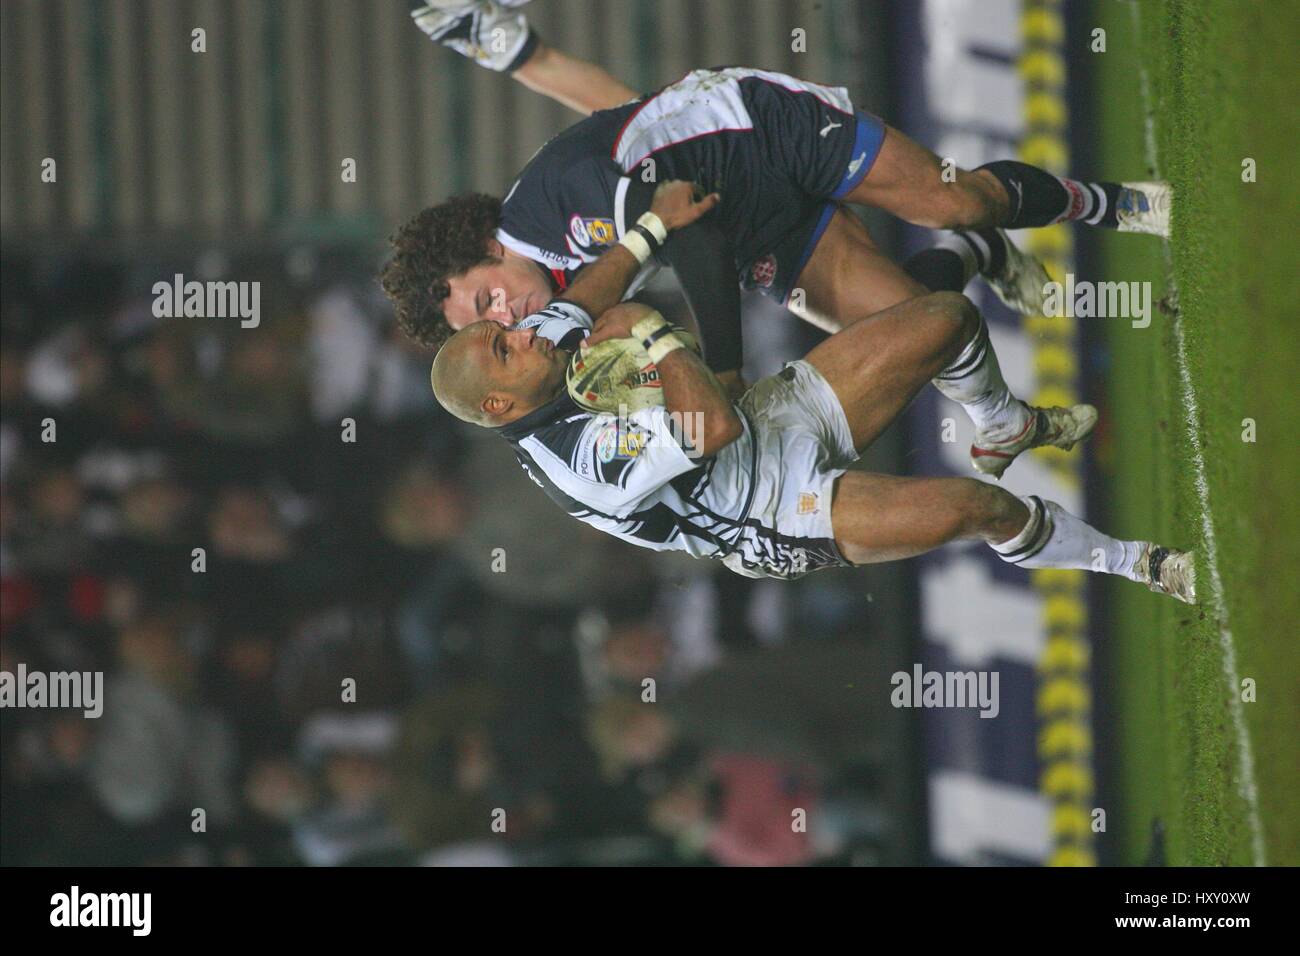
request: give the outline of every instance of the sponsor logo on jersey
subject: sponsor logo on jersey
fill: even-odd
[[[797,505],[797,514],[802,515],[815,514],[818,510],[818,497],[817,493],[809,492],[802,492],[798,494]]]
[[[616,421],[606,426],[598,435],[596,441],[596,455],[599,461],[606,463],[616,460],[629,460],[638,457],[648,442],[648,433],[641,428]]]
[[[767,254],[754,261],[751,266],[750,278],[753,283],[759,287],[766,288],[771,286],[775,278],[777,270],[777,264],[775,256],[771,254]]]
[[[612,219],[600,217],[584,217],[575,214],[570,221],[570,233],[575,242],[581,247],[606,246],[615,242],[617,237],[614,223]]]
[[[581,216],[575,215],[571,218],[570,225],[570,233],[577,244],[584,247],[591,245],[591,237]]]

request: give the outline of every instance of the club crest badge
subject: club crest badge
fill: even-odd
[[[767,254],[754,261],[751,266],[750,277],[753,284],[758,287],[767,288],[771,286],[775,278],[777,270],[777,263],[774,255]]]

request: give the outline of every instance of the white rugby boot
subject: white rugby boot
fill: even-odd
[[[1196,604],[1194,553],[1167,548],[1146,542],[1143,547],[1135,567],[1139,580],[1154,592],[1169,595],[1187,604]]]
[[[1089,435],[1098,420],[1098,413],[1095,407],[1080,403],[1069,408],[1055,407],[1041,408],[1026,405],[1032,415],[1020,433],[1010,438],[993,439],[983,430],[977,431],[970,453],[972,465],[976,471],[999,478],[1021,452],[1037,447],[1050,446],[1068,450]]]
[[[1118,230],[1122,232],[1136,232],[1156,235],[1169,238],[1173,188],[1166,182],[1142,182],[1122,183],[1116,210]]]
[[[1014,311],[1022,315],[1042,315],[1046,294],[1045,289],[1051,280],[1042,263],[1034,256],[1021,250],[1002,229],[997,230],[1005,245],[1006,255],[1004,267],[998,275],[983,277],[1001,301]]]

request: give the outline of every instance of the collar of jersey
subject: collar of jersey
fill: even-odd
[[[577,414],[589,414],[574,402],[565,388],[561,387],[555,398],[519,419],[506,425],[496,427],[494,430],[510,441],[517,441],[543,426],[557,422]]]

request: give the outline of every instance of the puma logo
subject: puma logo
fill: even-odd
[[[828,122],[827,126],[822,129],[819,135],[823,138],[825,138],[829,132],[833,129],[841,127],[844,124],[833,122]]]
[[[851,177],[855,175],[865,160],[866,158],[866,153],[864,152],[855,159],[851,161],[848,167],[848,176]]]

